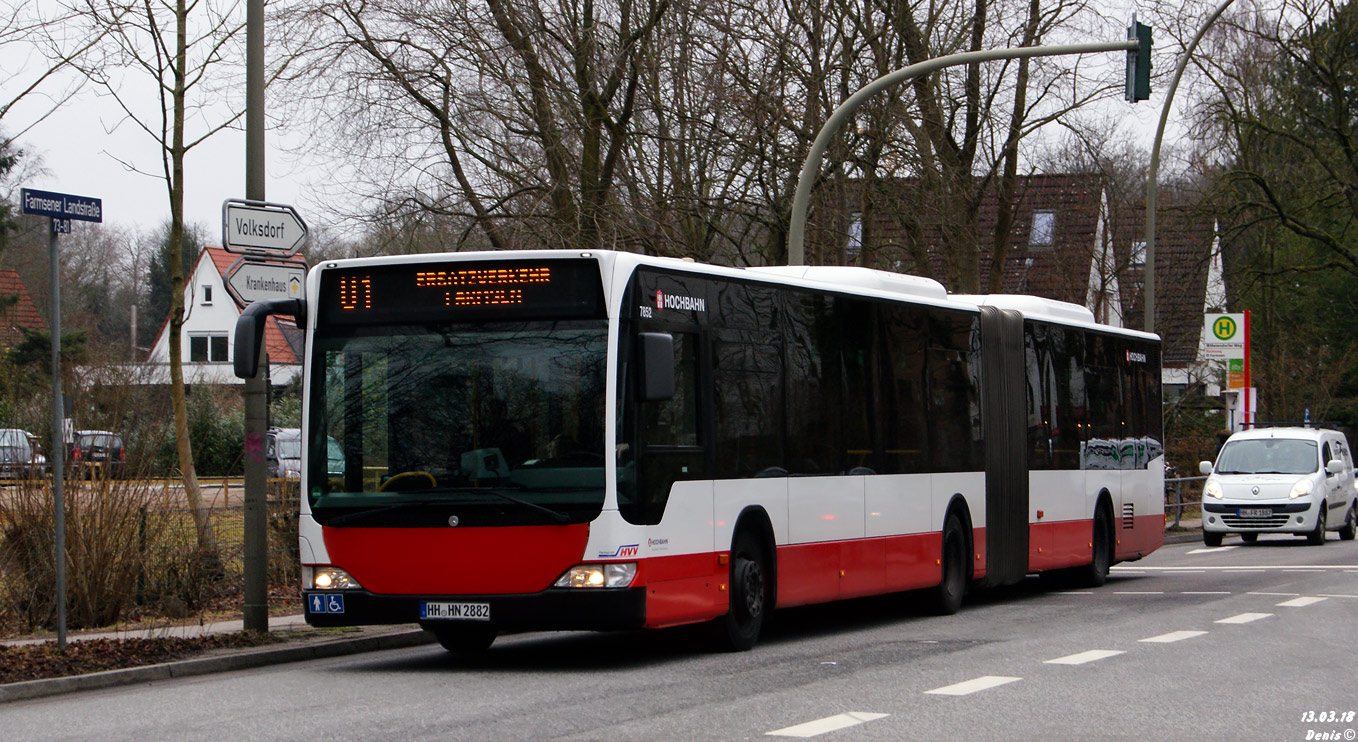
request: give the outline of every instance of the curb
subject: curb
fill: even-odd
[[[430,644],[435,641],[433,635],[420,629],[410,629],[391,633],[292,646],[259,649],[214,656],[73,676],[20,682],[0,685],[0,703],[37,698],[66,693],[221,672],[361,653],[370,651],[410,647]]]

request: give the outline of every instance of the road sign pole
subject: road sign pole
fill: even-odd
[[[55,546],[57,643],[58,649],[64,650],[66,643],[67,616],[66,605],[67,584],[66,579],[65,516],[63,485],[63,472],[65,461],[65,448],[63,434],[64,405],[61,384],[60,356],[61,342],[60,307],[59,234],[58,219],[50,218],[49,252],[50,261],[52,384],[52,447],[49,460],[53,473],[53,502],[55,521]]]
[[[268,361],[267,353],[262,353],[260,368],[254,377],[245,380],[244,391],[245,423],[244,566],[244,594],[243,627],[245,631],[268,632],[266,475],[264,458],[268,423],[267,395]],[[263,0],[247,0],[247,22],[246,198],[260,203],[265,200],[265,115]],[[230,232],[230,225],[224,221],[224,231]]]

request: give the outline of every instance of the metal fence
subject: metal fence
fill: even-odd
[[[1206,480],[1207,476],[1165,478],[1165,506],[1168,520],[1172,516],[1172,522],[1168,523],[1169,528],[1180,528],[1185,509],[1195,510],[1201,507],[1202,482]]]

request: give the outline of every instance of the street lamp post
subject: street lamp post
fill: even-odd
[[[976,62],[1046,56],[1054,56],[1139,49],[1141,43],[1134,39],[1124,41],[1068,45],[1011,48],[960,53],[923,61],[886,74],[869,83],[840,104],[832,113],[817,135],[803,165],[794,196],[788,234],[788,265],[804,265],[804,235],[810,192],[819,172],[824,154],[832,138],[853,113],[867,100],[884,89],[940,69]]]
[[[1145,332],[1154,332],[1156,287],[1155,282],[1155,246],[1156,212],[1158,204],[1158,191],[1157,180],[1161,146],[1170,108],[1182,75],[1196,48],[1208,29],[1234,0],[1223,0],[1200,28],[1179,59],[1161,110],[1151,155],[1147,179],[1147,209],[1145,243],[1144,315],[1143,328]]]

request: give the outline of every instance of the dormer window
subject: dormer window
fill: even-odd
[[[1143,240],[1140,240],[1131,242],[1131,251],[1129,259],[1129,263],[1131,267],[1144,267],[1146,259],[1146,253],[1147,243]]]
[[[1051,247],[1054,242],[1055,213],[1050,211],[1038,211],[1033,213],[1028,243],[1030,247]]]
[[[213,301],[213,285],[203,285],[202,302],[203,305],[212,305]]]

